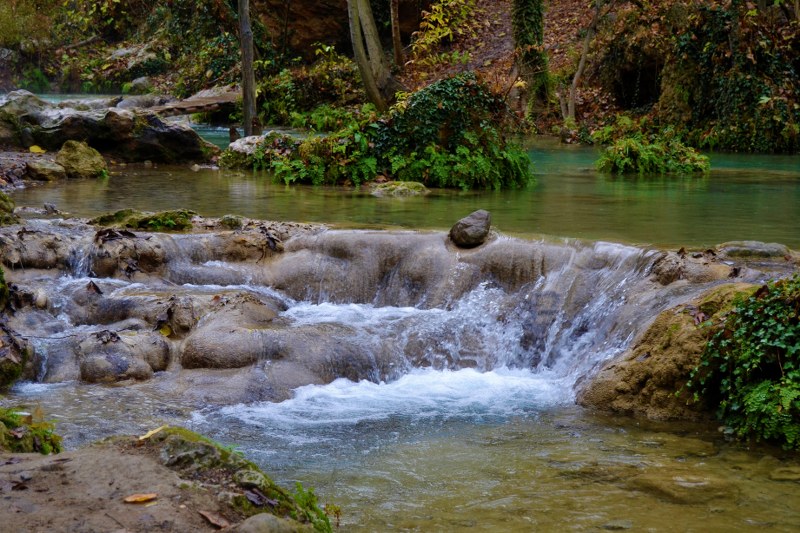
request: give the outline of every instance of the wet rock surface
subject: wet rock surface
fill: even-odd
[[[688,379],[692,369],[698,364],[710,331],[703,324],[720,316],[730,310],[736,298],[747,294],[755,289],[754,285],[739,283],[718,286],[689,302],[662,312],[642,335],[634,341],[633,347],[603,366],[597,374],[578,394],[578,403],[584,406],[647,417],[658,420],[695,419],[709,416],[704,403],[691,401],[691,394],[686,391],[680,392]]]
[[[491,225],[491,216],[489,212],[484,210],[478,210],[458,221],[451,229],[449,233],[449,237],[456,246],[463,248],[473,248],[484,243],[488,237]]]
[[[149,381],[162,393],[214,404],[286,399],[297,386],[328,383],[340,377],[378,382],[397,378],[412,367],[493,369],[502,355],[505,365],[546,370],[570,360],[577,366],[596,350],[622,350],[626,338],[639,330],[653,317],[726,278],[737,266],[717,263],[701,253],[699,257],[607,244],[531,242],[499,236],[472,250],[456,250],[445,234],[373,231],[330,231],[320,226],[236,219],[236,223],[190,215],[184,233],[150,232],[131,227],[115,214],[108,219],[115,227],[100,228],[75,219],[38,220],[0,229],[0,253],[8,275],[13,312],[5,321],[23,340],[38,338],[22,376],[50,383],[71,380],[90,382]],[[692,409],[676,410],[674,394],[696,351],[695,322],[700,313],[712,316],[718,297],[710,296],[665,312],[625,356],[627,362],[616,361],[603,371],[584,395],[594,405],[661,418],[697,415]],[[293,310],[328,303],[417,310],[408,319],[393,317],[385,324],[336,317],[307,319]],[[674,277],[672,264],[685,274],[694,268],[722,266],[726,272]],[[757,279],[763,272],[741,268],[738,279]],[[450,320],[448,312],[473,316],[468,320]],[[687,332],[670,338],[673,326]],[[598,348],[599,339],[615,339]]]
[[[0,104],[0,134],[7,144],[26,149],[34,144],[50,151],[59,151],[66,141],[84,141],[93,148],[123,161],[150,161],[163,162],[208,161],[219,151],[215,146],[203,140],[189,126],[178,123],[166,122],[151,112],[144,110],[134,111],[115,107],[122,99],[101,103],[105,107],[98,109],[75,109],[47,103],[27,91],[19,91],[8,93]]]

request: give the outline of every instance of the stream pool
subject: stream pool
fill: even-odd
[[[18,206],[41,206],[46,202],[77,216],[91,216],[127,207],[150,211],[185,207],[207,216],[234,214],[261,219],[318,222],[344,227],[373,227],[446,230],[459,218],[480,207],[491,211],[494,227],[505,234],[530,237],[544,235],[667,247],[706,247],[732,240],[756,240],[782,243],[793,248],[800,248],[800,234],[796,222],[800,216],[800,156],[712,155],[712,172],[705,176],[671,176],[621,177],[598,174],[592,167],[597,152],[592,148],[565,146],[546,140],[535,140],[529,149],[538,179],[535,185],[527,190],[469,192],[437,190],[422,198],[374,198],[364,190],[336,187],[287,186],[276,183],[267,173],[239,172],[204,169],[194,172],[187,167],[163,167],[148,169],[139,166],[115,167],[109,179],[54,183],[15,191],[12,195]]]

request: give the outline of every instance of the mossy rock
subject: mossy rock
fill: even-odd
[[[687,303],[662,312],[645,332],[638,337],[631,348],[605,365],[578,394],[578,403],[583,406],[645,417],[658,420],[701,419],[711,416],[705,403],[692,401],[692,396],[684,387],[692,370],[699,362],[712,331],[707,325],[711,321],[718,321],[720,317],[734,308],[736,302],[752,293],[757,287],[744,283],[719,285]]]
[[[198,215],[195,211],[183,209],[165,211],[154,213],[148,213],[130,209],[125,209],[94,218],[89,221],[90,224],[108,227],[114,227],[127,228],[151,231],[186,231],[192,228],[192,218]]]
[[[40,453],[45,454],[58,453],[62,450],[61,437],[53,432],[53,425],[48,422],[34,420],[33,416],[10,409],[0,407],[0,451],[15,453]]]
[[[230,478],[229,486],[235,487],[236,493],[232,500],[233,506],[240,512],[248,516],[268,512],[276,516],[296,521],[298,531],[304,530],[303,525],[311,525],[315,531],[326,532],[332,531],[331,525],[326,515],[319,507],[312,490],[306,491],[299,487],[295,495],[276,484],[253,463],[230,448],[226,448],[208,438],[181,427],[167,427],[146,439],[146,445],[154,447],[158,453],[162,464],[181,473],[190,474],[193,479],[201,479],[203,472],[211,471],[224,474],[226,478]]]
[[[429,194],[429,189],[423,184],[419,182],[409,181],[390,181],[385,183],[379,184],[373,187],[371,194],[377,197],[398,197],[419,196]]]
[[[101,154],[96,150],[84,142],[70,140],[65,142],[56,157],[56,162],[64,168],[68,178],[96,178],[106,176],[108,172],[107,164]]]
[[[19,219],[14,214],[15,202],[5,193],[0,190],[0,226],[19,223]]]

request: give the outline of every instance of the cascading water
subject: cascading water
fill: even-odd
[[[42,403],[72,447],[114,433],[142,433],[164,422],[187,425],[225,443],[235,445],[285,483],[301,479],[346,508],[345,528],[371,531],[397,529],[450,531],[485,525],[490,530],[525,530],[555,527],[563,517],[598,528],[630,513],[632,487],[620,481],[631,472],[640,477],[665,466],[698,472],[707,467],[711,437],[665,440],[660,430],[616,429],[607,421],[595,422],[572,407],[576,383],[602,362],[625,349],[651,318],[709,287],[709,283],[660,284],[651,280],[651,268],[660,252],[607,243],[531,242],[501,237],[475,251],[451,250],[441,234],[342,232],[309,233],[286,241],[285,253],[270,256],[242,235],[150,236],[127,246],[122,238],[112,243],[119,250],[134,249],[105,279],[84,277],[110,255],[61,228],[50,242],[65,243],[59,276],[13,274],[21,294],[44,295],[46,304],[23,307],[10,321],[15,330],[35,342],[38,379],[53,383],[17,385],[11,400]],[[100,346],[112,366],[126,361],[118,346],[168,342],[171,364],[144,382],[109,385],[79,384],[91,346]],[[228,368],[189,366],[187,356],[192,343],[202,352],[216,345],[219,358],[238,351],[247,353]],[[50,268],[28,242],[9,253],[21,267]],[[630,519],[643,527],[670,515],[671,510],[636,496],[649,515]],[[86,338],[109,330],[106,344],[85,344]],[[748,501],[756,502],[763,489],[746,486]],[[800,524],[797,513],[788,512],[780,524]],[[586,491],[587,480],[617,483]],[[750,516],[760,520],[771,515],[757,508]],[[163,264],[145,264],[161,250]],[[684,515],[689,519],[706,511],[700,507]],[[291,383],[291,394],[277,389],[285,382]],[[575,500],[574,509],[563,509],[562,502]],[[645,432],[626,441],[627,432]],[[741,522],[718,522],[728,528]],[[734,475],[730,484],[745,483]]]

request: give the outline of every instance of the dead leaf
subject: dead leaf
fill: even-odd
[[[124,500],[125,503],[133,503],[137,504],[142,503],[146,503],[157,499],[158,495],[155,493],[143,493],[139,494],[135,494],[125,497]]]
[[[148,439],[154,435],[165,429],[169,427],[168,425],[163,425],[151,431],[150,431],[143,435],[139,437],[138,438],[139,441],[147,440]]]
[[[32,153],[41,154],[46,153],[46,150],[45,150],[37,145],[34,145],[30,146],[29,151]]]
[[[219,514],[205,511],[198,511],[210,524],[221,529],[226,528],[231,526],[230,522]]]

